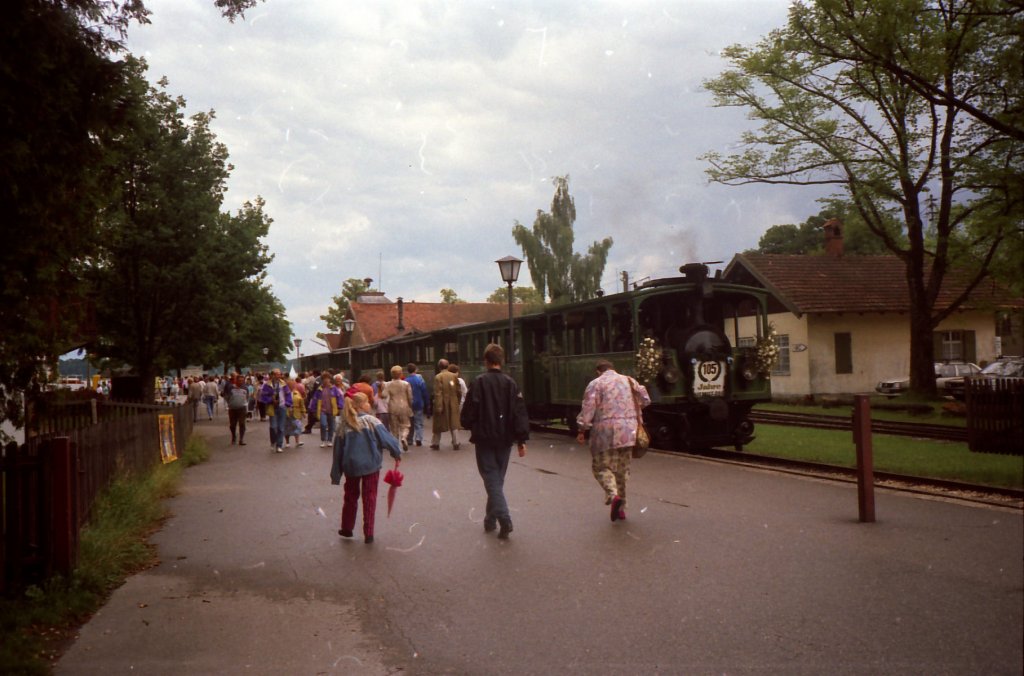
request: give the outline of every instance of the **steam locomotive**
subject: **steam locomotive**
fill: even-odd
[[[630,290],[581,302],[545,307],[537,312],[516,317],[513,322],[514,349],[504,369],[519,382],[532,420],[562,421],[574,432],[585,386],[594,376],[595,361],[602,358],[611,361],[619,373],[640,376],[653,400],[643,414],[655,448],[689,450],[728,445],[739,450],[753,439],[754,427],[748,416],[753,405],[771,400],[769,366],[758,352],[768,334],[767,293],[761,288],[723,282],[719,274],[711,278],[707,264],[698,263],[681,266],[682,276],[652,280]],[[443,357],[459,365],[467,382],[483,370],[482,355],[486,344],[494,342],[508,347],[509,321],[451,327],[352,349],[352,375],[414,361],[425,366]],[[638,354],[643,366],[638,374]],[[429,377],[430,367],[422,371]]]

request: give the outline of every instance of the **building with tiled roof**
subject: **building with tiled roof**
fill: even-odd
[[[508,319],[508,306],[501,303],[439,303],[407,302],[400,298],[395,302],[366,301],[361,295],[360,300],[350,303],[348,316],[355,321],[350,347],[358,347],[378,343],[385,340],[434,331],[443,328]],[[516,307],[516,315],[522,307]]]
[[[782,358],[772,377],[772,392],[781,398],[823,394],[872,392],[879,381],[910,376],[909,298],[904,262],[895,256],[843,256],[840,223],[826,222],[826,255],[737,254],[722,275],[728,281],[764,287],[770,292],[769,313],[779,336]],[[936,360],[945,361],[989,362],[1003,354],[1019,354],[1021,344],[1020,323],[996,321],[1010,312],[1019,316],[1023,303],[993,280],[986,280],[976,287],[959,309],[939,324],[933,335]],[[947,306],[967,288],[968,276],[956,270],[947,273],[935,307]]]
[[[374,346],[386,341],[400,340],[436,330],[508,319],[508,305],[501,303],[437,303],[405,301],[400,297],[394,302],[388,299],[380,291],[370,291],[360,294],[357,301],[350,302],[346,319],[353,321],[351,333],[346,332],[322,334],[329,353],[339,358],[327,360],[327,355],[322,355],[323,359],[311,361],[315,368],[346,368],[349,362],[347,356],[348,350]],[[522,306],[517,304],[512,308],[517,317],[522,311]]]

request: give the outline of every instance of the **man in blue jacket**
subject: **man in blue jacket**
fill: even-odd
[[[493,532],[500,523],[499,539],[507,539],[513,528],[503,488],[513,442],[517,444],[519,457],[526,455],[526,442],[529,438],[529,421],[524,399],[515,381],[501,370],[504,357],[503,349],[497,344],[489,344],[484,353],[484,364],[487,371],[476,378],[469,387],[460,417],[461,426],[471,431],[470,441],[474,443],[478,470],[482,478],[487,495],[487,502],[484,523],[485,532]]]
[[[424,430],[424,414],[429,415],[430,395],[425,380],[417,373],[418,368],[415,363],[408,363],[407,368],[407,375],[405,379],[410,385],[412,390],[412,408],[413,412],[412,423],[407,442],[410,445],[422,446]]]

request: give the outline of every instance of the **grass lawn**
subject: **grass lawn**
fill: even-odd
[[[875,434],[872,438],[875,469],[879,471],[1004,487],[1024,488],[1024,457],[976,453],[969,451],[966,443],[916,439],[908,437]],[[758,424],[755,431],[756,439],[744,448],[755,454],[851,467],[856,467],[855,447],[850,431],[823,430],[786,426]]]
[[[966,417],[944,415],[943,406],[951,401],[927,402],[932,411],[923,413],[919,412],[911,413],[905,410],[898,410],[903,405],[899,398],[872,397],[871,416],[873,420],[881,420],[924,424],[945,425],[956,427],[966,427]],[[846,405],[827,406],[771,403],[755,405],[754,411],[825,415],[849,418],[852,414],[852,406]],[[912,402],[919,406],[924,402]]]

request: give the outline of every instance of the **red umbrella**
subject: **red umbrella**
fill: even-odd
[[[397,492],[397,488],[401,486],[404,478],[403,474],[398,469],[401,460],[395,459],[395,469],[389,469],[384,478],[384,482],[390,485],[387,496],[388,512],[388,517],[390,517],[394,501],[395,496]]]

